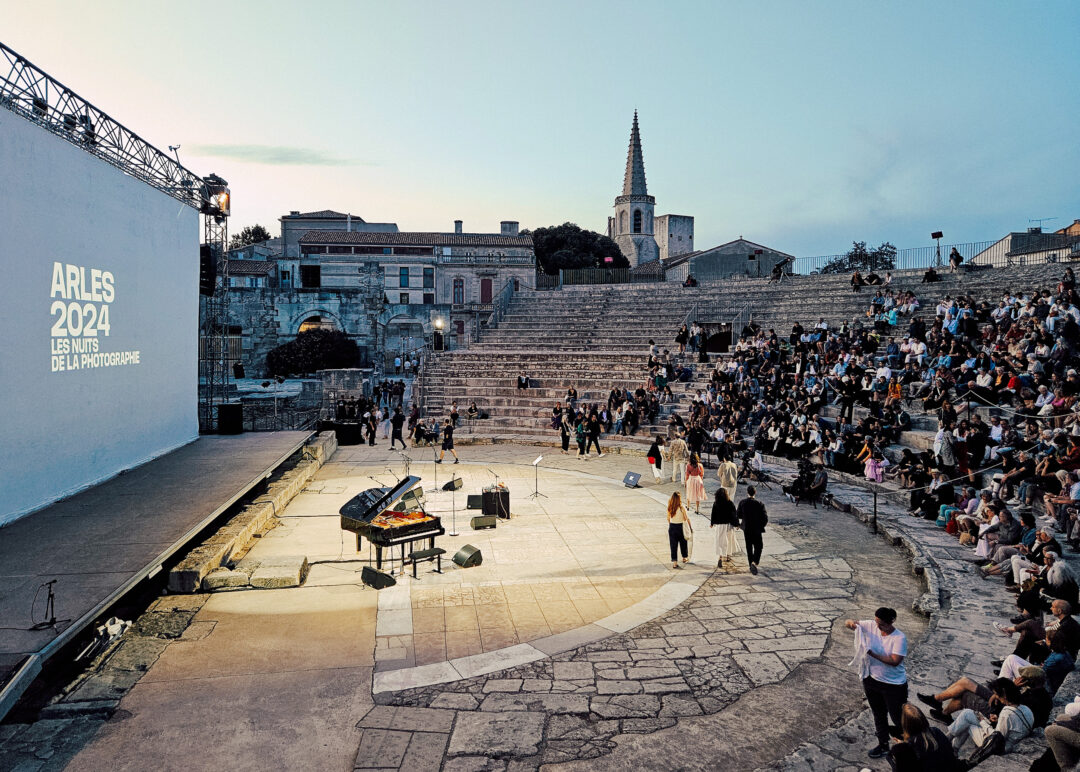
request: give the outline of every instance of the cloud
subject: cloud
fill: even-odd
[[[201,144],[189,146],[190,151],[197,155],[222,158],[245,162],[268,165],[337,166],[352,166],[359,165],[372,166],[376,163],[360,159],[338,157],[322,151],[310,148],[285,146],[243,144]]]

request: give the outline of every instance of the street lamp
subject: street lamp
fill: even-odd
[[[444,323],[443,319],[437,317],[434,321],[435,330],[433,336],[433,351],[444,351],[444,346],[443,327]]]

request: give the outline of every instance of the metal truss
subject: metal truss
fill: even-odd
[[[194,208],[201,209],[205,195],[201,178],[50,76],[5,45],[0,42],[0,105],[111,164],[128,174]]]
[[[217,417],[214,413],[215,406],[228,402],[231,372],[229,321],[229,261],[227,257],[227,218],[207,215],[204,219],[204,236],[203,243],[211,247],[218,269],[217,281],[214,296],[202,297],[200,356],[203,381],[200,399],[200,431],[211,432],[218,428]]]

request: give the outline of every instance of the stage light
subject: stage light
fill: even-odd
[[[203,178],[201,212],[206,214],[224,218],[230,216],[231,198],[227,181],[213,173]]]

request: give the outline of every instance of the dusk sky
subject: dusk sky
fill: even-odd
[[[230,181],[234,199],[231,231],[258,222],[277,234],[279,216],[291,210],[337,209],[374,221],[394,221],[404,230],[450,230],[456,218],[471,232],[497,231],[502,219],[517,219],[524,229],[570,221],[601,232],[621,186],[633,110],[639,111],[649,192],[657,198],[656,212],[695,215],[698,249],[744,237],[799,256],[842,252],[855,240],[922,247],[939,228],[949,243],[993,239],[1043,217],[1049,230],[1080,219],[1080,6],[1075,2],[561,2],[183,2],[0,2],[0,40],[157,146],[180,145],[180,161],[201,176],[214,171]]]

